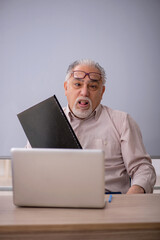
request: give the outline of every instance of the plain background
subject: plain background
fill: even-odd
[[[107,76],[106,91],[103,98],[102,103],[112,108],[128,112],[136,121],[140,127],[143,137],[146,150],[153,156],[160,156],[160,78],[160,0],[0,0],[0,156],[10,156],[10,147],[24,147],[26,143],[26,137],[16,115],[18,113],[55,94],[63,107],[68,103],[64,94],[63,85],[67,68],[72,61],[83,58],[90,58],[100,63],[106,71]]]

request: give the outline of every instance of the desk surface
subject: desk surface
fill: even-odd
[[[84,209],[50,208],[20,208],[13,205],[12,200],[12,194],[0,194],[0,236],[6,236],[8,240],[12,233],[12,239],[18,239],[21,235],[26,234],[29,238],[25,237],[24,239],[42,239],[43,234],[45,234],[46,239],[63,239],[72,239],[73,234],[74,235],[73,239],[89,239],[93,235],[95,240],[97,234],[97,239],[103,239],[112,234],[113,239],[128,239],[130,235],[140,239],[147,236],[147,237],[152,236],[152,239],[160,239],[160,194],[113,195],[111,203],[108,203],[109,196],[106,196],[106,205],[104,209]],[[39,235],[39,238],[34,237]],[[145,240],[150,238],[144,238]],[[15,238],[13,237],[15,233]]]

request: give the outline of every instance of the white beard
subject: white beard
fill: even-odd
[[[86,118],[91,114],[93,110],[92,109],[92,104],[91,100],[87,97],[80,97],[78,98],[77,98],[74,104],[72,111],[75,116],[82,119]],[[76,106],[79,101],[80,100],[87,100],[89,103],[89,109],[85,110],[87,109],[82,110],[84,109],[80,109],[76,108]]]

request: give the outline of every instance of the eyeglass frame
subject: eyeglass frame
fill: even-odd
[[[76,71],[72,71],[71,74],[71,76],[72,74],[74,78],[74,73],[77,72],[81,72],[85,74],[83,78],[76,78],[79,79],[84,79],[87,75],[91,81],[92,81],[96,80],[94,81],[100,81],[102,78],[102,74],[101,73],[93,72],[86,73],[85,71],[77,70]],[[100,79],[94,79],[89,76],[91,75],[89,74],[94,73],[100,76]]]

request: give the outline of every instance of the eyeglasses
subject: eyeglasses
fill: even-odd
[[[78,71],[74,71],[73,70],[72,75],[75,79],[84,79],[87,75],[89,78],[89,79],[94,81],[94,80],[98,81],[101,80],[101,74],[96,72],[91,72],[87,73],[83,71],[79,71],[77,70]]]

